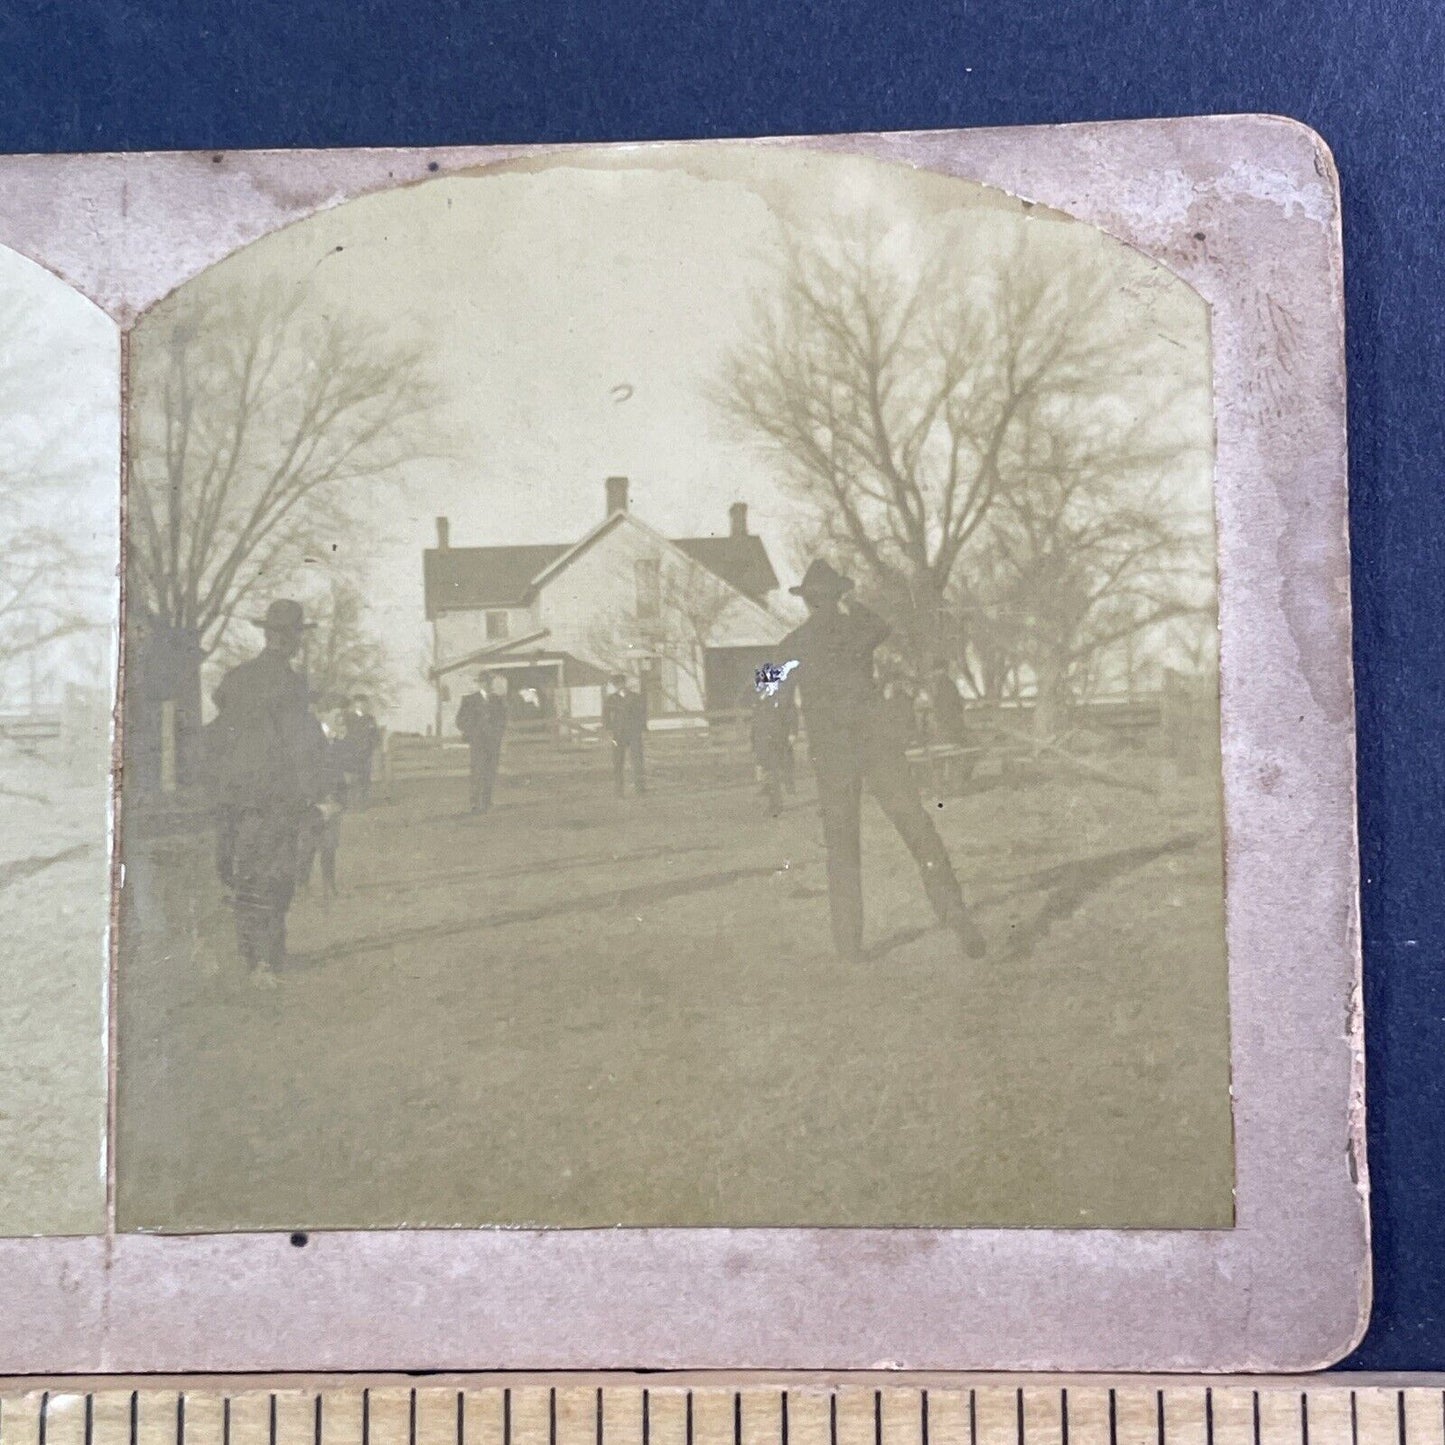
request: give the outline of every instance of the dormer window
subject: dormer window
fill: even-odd
[[[489,642],[507,639],[510,635],[509,626],[509,613],[504,610],[486,611],[485,618],[486,637]]]

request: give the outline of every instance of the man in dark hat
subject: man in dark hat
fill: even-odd
[[[218,715],[210,726],[210,755],[218,808],[217,866],[221,879],[231,890],[240,951],[257,981],[268,982],[286,959],[286,917],[298,878],[300,832],[326,789],[325,736],[309,707],[305,679],[291,667],[308,627],[299,602],[277,599],[258,622],[266,638],[260,655],[228,671],[213,694]]]
[[[479,690],[462,698],[456,720],[458,729],[468,743],[470,752],[470,807],[473,814],[489,811],[499,769],[501,751],[508,720],[505,678],[483,672],[478,675]]]
[[[647,729],[646,701],[639,687],[622,673],[614,673],[609,679],[604,692],[602,711],[603,728],[610,741],[616,796],[624,796],[626,762],[630,758],[632,763],[634,793],[642,795],[646,790],[644,771],[644,741]]]
[[[843,604],[854,583],[820,558],[810,564],[801,583],[789,590],[807,603],[810,617],[778,644],[783,667],[795,662],[784,685],[801,688],[805,729],[817,779],[826,850],[832,931],[839,956],[851,961],[861,957],[863,933],[860,816],[862,786],[865,782],[903,839],[920,870],[927,895],[940,922],[957,934],[963,952],[972,959],[983,955],[985,941],[967,912],[957,877],[939,834],[922,806],[906,760],[905,738],[898,734],[876,685],[873,654],[892,629],[881,619],[857,603]]]

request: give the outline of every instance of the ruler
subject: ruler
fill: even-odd
[[[1157,1378],[933,1377],[927,1382],[888,1377],[630,1376],[429,1377],[416,1384],[387,1380],[365,1385],[354,1377],[306,1382],[241,1377],[135,1381],[57,1382],[49,1389],[18,1380],[0,1388],[0,1445],[1445,1445],[1445,1376],[1224,1378],[1208,1382]]]

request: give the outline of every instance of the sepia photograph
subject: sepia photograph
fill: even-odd
[[[722,144],[601,148],[480,167],[342,202],[242,247],[145,311],[129,339],[115,1185],[119,1229],[162,1232],[489,1227],[780,1226],[1227,1229],[1234,1223],[1210,308],[1183,279],[1094,225],[983,185],[860,156]],[[26,737],[84,673],[0,656],[20,783],[60,765]],[[64,659],[108,640],[77,629]]]
[[[121,401],[118,328],[102,311],[55,276],[13,251],[0,247],[0,916],[4,921],[5,985],[0,991],[0,1235],[96,1234],[105,1226],[107,1085],[105,1061],[111,735],[117,639]]]

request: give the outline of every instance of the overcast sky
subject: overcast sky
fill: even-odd
[[[780,221],[823,230],[858,212],[883,217],[905,238],[919,227],[962,221],[974,245],[997,244],[1023,213],[1016,202],[975,185],[864,159],[791,151],[720,147],[697,150],[617,148],[572,160],[428,182],[349,203],[251,245],[190,285],[254,285],[266,277],[308,276],[323,304],[374,317],[398,337],[426,341],[445,385],[438,427],[452,438],[455,460],[416,467],[404,496],[387,501],[364,570],[374,619],[406,685],[393,725],[422,728],[432,715],[428,691],[418,678],[423,637],[420,551],[434,541],[434,516],[449,515],[453,545],[575,540],[602,517],[604,477],[627,473],[637,515],[670,536],[722,533],[731,501],[744,500],[786,583],[797,566],[787,540],[790,506],[768,461],[721,429],[701,390],[747,321]],[[1130,263],[1148,282],[1161,324],[1202,345],[1203,308],[1181,284],[1159,286],[1160,270],[1138,257]],[[1089,227],[1034,211],[1028,224],[1073,236],[1067,244],[1121,250]]]

